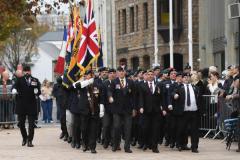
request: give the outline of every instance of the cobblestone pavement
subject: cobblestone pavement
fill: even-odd
[[[79,160],[77,159],[86,160],[124,160],[138,160],[142,159],[147,160],[155,160],[159,159],[166,160],[235,160],[240,159],[240,154],[235,152],[237,145],[234,143],[230,151],[225,151],[225,144],[219,140],[201,139],[200,141],[199,154],[194,154],[188,151],[180,152],[175,149],[166,148],[166,147],[160,145],[160,153],[158,154],[153,153],[149,150],[144,152],[133,147],[132,146],[133,154],[128,154],[122,151],[114,153],[109,149],[105,150],[100,146],[98,144],[97,150],[98,154],[92,154],[88,152],[84,152],[81,150],[72,149],[68,144],[58,139],[60,130],[58,125],[51,124],[35,130],[35,138],[33,142],[36,147],[30,148],[21,146],[21,138],[19,129],[5,130],[0,130],[0,160]]]

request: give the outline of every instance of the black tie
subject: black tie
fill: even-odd
[[[190,106],[191,105],[190,96],[189,85],[187,83],[187,106]]]

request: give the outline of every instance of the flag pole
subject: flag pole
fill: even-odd
[[[188,32],[189,48],[189,64],[191,67],[192,70],[193,68],[193,50],[192,46],[193,48],[192,33],[192,0],[188,0]]]
[[[154,0],[154,66],[158,66],[159,65],[158,62],[158,39],[157,24],[157,0]]]
[[[169,37],[170,35],[169,39],[170,53],[170,67],[174,67],[173,61],[174,63],[173,50],[173,42],[174,44],[173,37],[173,1],[171,0],[169,0],[169,10],[170,14],[169,19],[169,26],[170,32],[168,33],[170,33]]]

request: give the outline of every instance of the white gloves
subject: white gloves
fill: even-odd
[[[80,80],[74,83],[73,82],[73,87],[76,88],[77,84],[80,83],[82,89],[83,88],[84,88],[89,85],[93,83],[94,82],[94,78],[90,78],[92,79],[82,81]]]
[[[143,114],[144,110],[143,108],[140,108],[140,113]]]
[[[12,94],[17,94],[18,93],[16,89],[14,89],[16,88],[12,89]]]
[[[104,105],[102,104],[100,104],[100,112],[99,115],[101,119],[104,115]]]
[[[179,98],[179,95],[177,94],[175,94],[174,97],[175,100]]]
[[[168,109],[171,110],[173,110],[173,106],[172,105],[168,105]]]
[[[109,103],[113,103],[114,101],[113,97],[109,97]]]

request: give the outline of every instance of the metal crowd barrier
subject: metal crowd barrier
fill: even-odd
[[[16,100],[15,95],[9,94],[0,94],[0,125],[6,125],[15,124],[16,122],[15,108],[16,104]]]
[[[202,106],[205,110],[205,114],[201,117],[200,124],[200,130],[205,131],[206,131],[206,133],[203,138],[207,138],[210,134],[213,135],[213,139],[214,139],[221,133],[223,133],[223,136],[226,132],[224,126],[224,121],[225,119],[229,119],[231,114],[233,110],[231,105],[222,97],[220,97],[213,95],[203,95],[203,99],[202,100],[203,102],[201,108]]]

